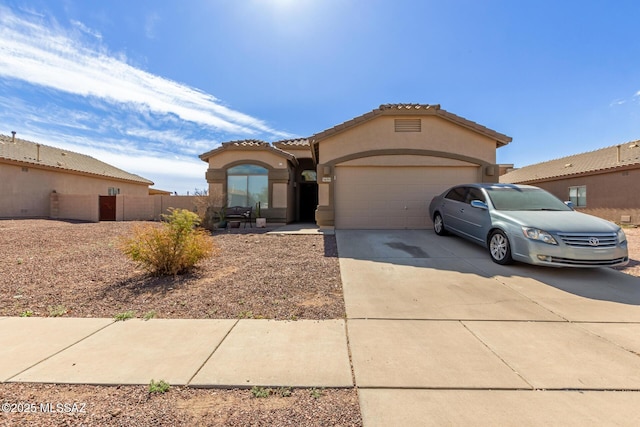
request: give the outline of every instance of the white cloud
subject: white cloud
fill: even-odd
[[[79,29],[79,30],[96,38],[97,39],[101,40],[103,38],[102,37],[101,33],[86,26],[86,25],[79,21],[75,20],[71,20],[71,24],[75,27]]]
[[[266,134],[276,138],[287,138],[293,135],[273,129],[263,121],[224,106],[217,98],[192,87],[161,77],[131,66],[122,57],[89,46],[71,32],[56,25],[44,25],[41,20],[31,20],[18,16],[10,9],[0,6],[0,76],[6,77],[85,97],[95,97],[114,104],[124,104],[141,111],[147,109],[160,114],[173,114],[184,120],[227,133],[242,135],[255,135]],[[86,28],[83,23],[74,23],[77,28]]]

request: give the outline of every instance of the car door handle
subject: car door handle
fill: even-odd
[[[464,208],[462,208],[458,211],[460,211],[460,213],[464,213]]]

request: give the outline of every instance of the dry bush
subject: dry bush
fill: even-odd
[[[211,192],[196,189],[194,193],[197,210],[200,217],[202,227],[208,230],[214,230],[216,227],[216,223],[224,217],[224,209],[226,206],[225,198],[220,190],[214,190]]]
[[[154,275],[176,275],[185,273],[191,270],[200,260],[213,255],[217,252],[211,236],[204,230],[197,228],[200,223],[200,219],[197,214],[184,209],[172,209],[170,214],[163,215],[164,221],[161,227],[150,224],[137,227],[133,229],[133,236],[121,238],[121,249],[125,255]]]

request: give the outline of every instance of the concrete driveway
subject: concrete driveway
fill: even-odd
[[[636,425],[640,422],[640,279],[609,269],[552,269],[525,265],[499,266],[491,261],[485,249],[456,237],[440,237],[427,230],[392,231],[338,230],[337,238],[347,315],[348,337],[365,425]]]

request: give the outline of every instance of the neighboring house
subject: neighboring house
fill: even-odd
[[[66,218],[87,218],[98,220],[98,210],[110,208],[98,206],[98,196],[112,196],[101,199],[101,203],[115,203],[115,195],[148,196],[150,186],[153,182],[134,174],[126,172],[89,156],[16,138],[15,134],[11,137],[0,134],[0,218],[35,218],[39,217]],[[87,205],[87,195],[95,196],[95,205]],[[61,207],[60,198],[64,198],[65,204]]]
[[[607,147],[597,150],[565,157],[516,169],[500,177],[500,182],[505,183],[529,184],[543,188],[552,193],[562,200],[571,201],[576,209],[615,222],[640,223],[640,140],[619,145]]]
[[[320,227],[355,228],[426,228],[432,226],[427,207],[432,197],[452,185],[468,182],[498,182],[499,168],[496,164],[496,149],[509,143],[510,137],[443,110],[439,105],[411,104],[385,104],[370,112],[304,139],[280,141],[273,144],[261,141],[229,141],[199,157],[210,165],[206,174],[210,194],[221,194],[227,205],[254,206],[259,200],[264,216],[275,222],[315,221]]]

